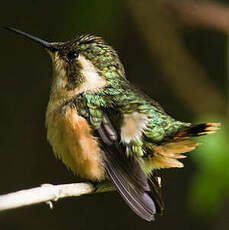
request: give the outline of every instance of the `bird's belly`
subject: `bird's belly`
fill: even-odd
[[[91,129],[88,123],[85,118],[79,116],[76,110],[66,106],[62,112],[56,111],[51,112],[47,109],[46,117],[47,137],[52,147],[54,152],[58,158],[62,159],[65,165],[78,175],[83,178],[91,180],[103,180],[105,176],[105,173],[102,161],[100,148],[96,139],[91,133]]]

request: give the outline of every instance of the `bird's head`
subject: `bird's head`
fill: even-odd
[[[48,42],[19,30],[9,27],[6,28],[36,42],[46,49],[50,55],[52,59],[54,71],[54,77],[51,92],[55,97],[63,97],[75,95],[86,92],[96,92],[102,89],[109,84],[112,84],[125,78],[124,70],[117,54],[113,48],[105,43],[100,37],[89,35],[76,36],[73,40],[65,42]]]

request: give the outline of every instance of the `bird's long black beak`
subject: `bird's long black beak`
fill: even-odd
[[[32,40],[39,44],[43,47],[47,49],[52,52],[54,52],[58,49],[56,48],[50,43],[39,38],[29,34],[20,30],[10,27],[3,27],[6,29],[10,31],[12,31],[18,34],[22,35],[22,36]]]

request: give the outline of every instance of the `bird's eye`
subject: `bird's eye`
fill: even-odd
[[[77,51],[70,51],[67,55],[68,60],[73,60],[78,58],[79,54]]]

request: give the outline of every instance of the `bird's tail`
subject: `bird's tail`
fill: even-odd
[[[153,148],[153,155],[150,159],[151,166],[152,165],[153,165],[155,169],[162,168],[179,167],[177,168],[183,167],[183,163],[182,163],[177,159],[181,159],[186,157],[186,156],[182,154],[185,153],[189,152],[193,150],[198,146],[202,144],[201,143],[189,139],[193,137],[211,134],[215,133],[219,128],[220,124],[218,123],[212,123],[208,122],[210,123],[205,123],[183,127],[178,130],[174,135],[166,139],[161,143]]]
[[[205,135],[212,134],[216,132],[219,129],[220,123],[217,123],[210,122],[206,123],[203,123],[195,125],[192,125],[188,127],[184,127],[178,130],[178,132],[174,135],[173,139],[176,140],[187,139],[191,137],[193,137]]]

